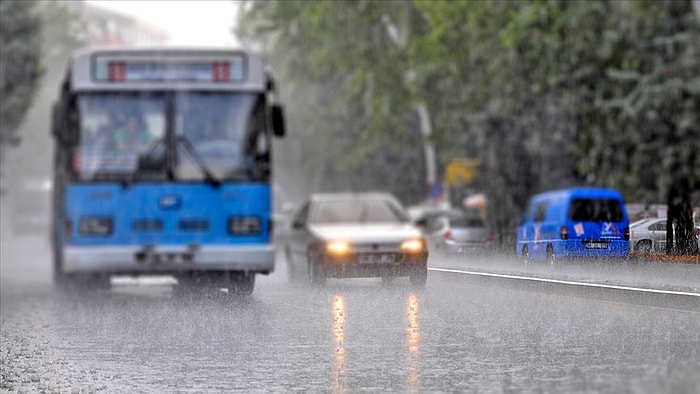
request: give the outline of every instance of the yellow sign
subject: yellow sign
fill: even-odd
[[[478,168],[481,163],[481,159],[456,159],[447,164],[445,171],[445,181],[449,186],[467,185],[472,183],[478,172]]]

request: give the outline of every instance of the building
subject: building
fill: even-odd
[[[165,31],[143,20],[95,5],[85,1],[65,1],[64,4],[71,10],[81,16],[85,25],[85,41],[88,46],[110,47],[161,44],[167,42],[169,37]]]

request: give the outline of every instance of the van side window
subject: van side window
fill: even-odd
[[[575,221],[588,221],[611,222],[621,222],[623,218],[622,208],[618,200],[612,199],[574,199],[571,203],[569,211],[569,219]]]
[[[537,207],[536,214],[534,220],[534,222],[543,222],[545,218],[545,214],[548,206],[547,202],[541,202]]]

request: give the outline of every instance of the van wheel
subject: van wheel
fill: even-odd
[[[552,246],[553,245],[548,245],[547,248],[547,261],[552,269],[555,268],[557,262],[556,257],[556,255]]]
[[[524,246],[522,249],[522,259],[525,264],[529,263],[530,261],[530,259],[529,250],[527,246]]]
[[[641,240],[637,244],[636,243],[635,250],[640,252],[644,254],[648,254],[651,253],[652,247],[651,241],[649,240]]]

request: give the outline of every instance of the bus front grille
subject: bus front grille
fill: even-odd
[[[206,219],[183,219],[178,221],[178,226],[179,230],[186,231],[209,231],[209,221]]]
[[[137,219],[132,222],[132,229],[135,231],[163,231],[163,221],[159,219]]]

